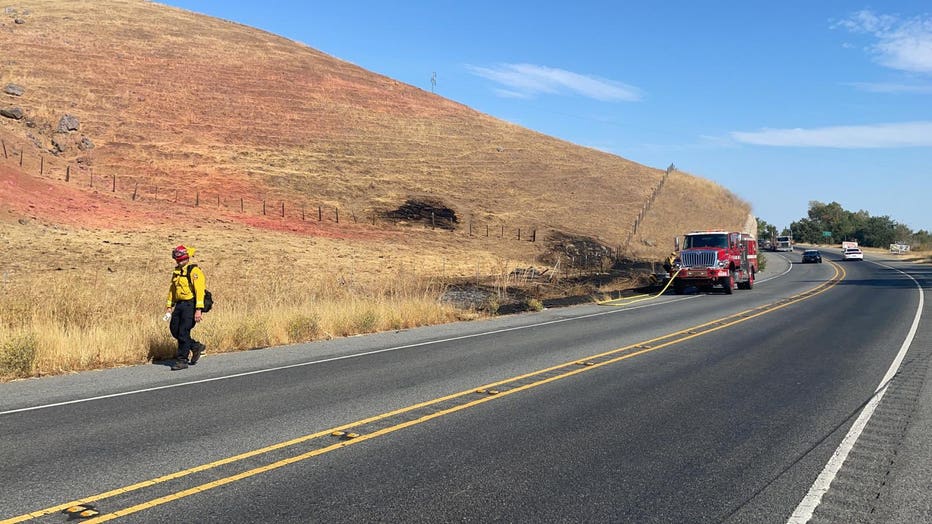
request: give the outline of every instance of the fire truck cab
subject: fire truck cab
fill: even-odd
[[[740,289],[752,289],[758,268],[757,253],[757,242],[751,234],[742,232],[731,232],[719,230],[689,232],[684,236],[682,247],[670,272],[675,293],[680,294],[684,293],[687,287],[693,286],[702,289],[720,286],[726,294],[731,294],[736,286]]]

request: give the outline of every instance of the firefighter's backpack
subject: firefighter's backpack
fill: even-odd
[[[205,289],[203,307],[201,310],[203,314],[204,313],[208,312],[212,309],[213,303],[212,293],[208,290]],[[190,288],[193,293],[194,289],[193,282],[190,275],[191,271],[198,265],[194,264],[188,264],[188,269],[185,275],[188,280]]]

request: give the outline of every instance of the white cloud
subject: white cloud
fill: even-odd
[[[502,98],[523,99],[529,99],[533,96],[525,92],[521,92],[505,89],[497,88],[493,90],[498,96]]]
[[[878,15],[868,10],[862,10],[835,24],[836,27],[841,27],[855,33],[868,34],[877,40],[868,48],[881,65],[897,70],[918,73],[932,74],[932,18],[927,15],[905,19],[890,15]]]
[[[808,129],[765,129],[755,132],[732,132],[730,136],[739,142],[750,144],[784,147],[811,147],[834,148],[889,148],[912,147],[932,147],[932,122],[918,121],[919,122],[890,123],[856,126],[838,126]]]
[[[550,67],[527,64],[501,64],[492,68],[466,66],[474,74],[501,84],[508,89],[497,89],[500,94],[506,94],[511,97],[522,97],[527,98],[542,94],[559,94],[572,93],[589,98],[604,101],[637,101],[642,99],[642,93],[638,88],[623,83],[601,79]]]

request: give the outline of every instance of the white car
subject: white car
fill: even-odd
[[[846,248],[843,254],[843,258],[845,261],[852,260],[863,261],[863,252],[858,248]]]

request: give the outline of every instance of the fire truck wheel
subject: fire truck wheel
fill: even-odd
[[[732,294],[734,289],[734,277],[733,272],[726,277],[721,277],[721,284],[725,293],[728,294]]]

